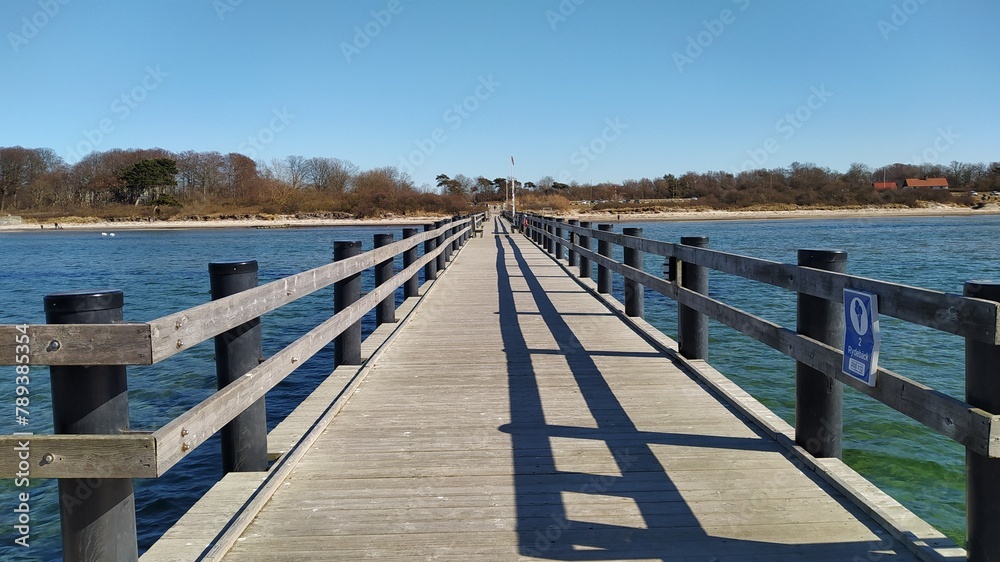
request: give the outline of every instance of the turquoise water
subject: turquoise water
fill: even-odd
[[[33,232],[0,234],[0,323],[43,323],[42,297],[50,292],[113,287],[125,292],[125,320],[143,322],[208,301],[207,263],[211,261],[259,259],[261,284],[330,262],[334,240],[362,240],[369,250],[375,232],[393,232],[399,239],[400,229],[370,228],[118,232],[114,238],[91,232]],[[966,279],[1000,278],[996,241],[1000,236],[1000,217],[732,222],[639,223],[647,237],[676,242],[682,235],[708,235],[715,249],[793,263],[797,248],[847,249],[850,273],[958,293]],[[849,390],[845,399],[845,460],[920,515],[956,539],[964,540],[964,449],[877,403]],[[130,402],[133,429],[154,430],[211,394],[215,381],[212,344],[207,342],[155,366],[129,368]],[[218,443],[214,439],[200,447],[160,479],[134,481],[141,549],[148,547],[221,476]],[[956,397],[963,397],[964,340],[882,317],[882,365]],[[787,420],[792,422],[794,363],[786,357],[714,322],[710,329],[710,362]],[[31,483],[32,548],[13,547],[14,489],[10,481],[0,482],[0,559],[54,560],[59,558],[59,525],[54,480]],[[794,327],[795,295],[782,290],[715,273],[711,276],[711,295],[787,326]],[[332,307],[332,289],[326,289],[264,317],[265,354],[272,354],[327,317]],[[332,349],[327,348],[267,395],[270,428],[332,368]],[[0,418],[0,433],[27,430],[42,434],[51,431],[47,368],[34,369],[31,427],[23,428],[13,425],[13,367],[0,367],[0,398],[9,397],[9,409]],[[646,317],[667,334],[676,336],[676,307],[671,301],[647,290]],[[659,275],[663,261],[647,255],[646,269]],[[366,334],[374,325],[371,315],[363,321]],[[616,275],[615,288],[621,298],[622,282]],[[363,278],[366,288],[372,286],[371,272]]]

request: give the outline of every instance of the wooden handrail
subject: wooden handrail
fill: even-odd
[[[162,317],[145,323],[99,324],[30,325],[27,332],[32,341],[45,343],[31,347],[29,358],[31,365],[147,365],[154,364],[241,324],[333,284],[337,281],[404,252],[453,228],[470,224],[473,218],[454,222],[340,262],[335,262],[263,285],[254,289]],[[15,348],[3,345],[0,349],[0,365],[16,365]],[[19,333],[16,325],[0,325],[0,336],[12,342]]]
[[[143,324],[33,325],[28,328],[31,336],[60,342],[56,353],[33,360],[33,364],[74,365],[112,364],[126,365],[155,363],[245,322],[375,265],[454,229],[444,244],[424,255],[346,309],[334,315],[230,385],[226,386],[154,432],[132,432],[122,435],[31,435],[32,454],[45,459],[31,470],[34,478],[156,478],[164,473],[267,392],[346,329],[421,270],[423,266],[474,230],[476,217],[453,222],[345,260],[326,265]],[[14,478],[18,470],[16,455],[0,454],[0,478]],[[9,453],[23,436],[0,436],[0,446]],[[171,336],[161,336],[153,345],[148,334],[172,330]],[[15,357],[0,356],[0,365],[15,365]],[[14,326],[0,326],[0,335],[7,329],[18,329]]]
[[[561,243],[571,248],[576,254],[712,318],[896,410],[977,453],[992,458],[1000,458],[1000,417],[885,369],[878,369],[878,386],[870,387],[842,373],[843,351],[717,300],[682,287],[676,281],[670,281],[628,266],[563,238]],[[990,343],[995,340],[998,303],[860,277],[785,264],[700,248],[696,248],[560,223],[561,228],[579,235],[679,260],[689,260],[699,265],[753,280],[841,302],[843,287],[872,291],[879,295],[879,312],[916,324]],[[550,219],[533,216],[528,221],[540,226],[557,224]],[[956,311],[942,318],[941,307]],[[543,238],[551,235],[543,228],[535,228]],[[806,290],[805,284],[813,284],[812,290]]]

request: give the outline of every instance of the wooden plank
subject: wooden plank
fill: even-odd
[[[149,322],[151,332],[153,361],[158,362],[228,330],[375,265],[392,257],[448,229],[443,227],[346,259],[335,262],[214,301],[163,317]],[[443,245],[431,254],[435,256],[444,250]],[[465,231],[467,227],[459,233],[447,239],[452,241]]]
[[[60,435],[0,436],[0,478],[28,477],[33,478],[147,478],[156,477],[156,440],[151,434],[125,434],[121,435]],[[23,461],[27,461],[31,466],[26,474],[19,465]],[[21,454],[28,455],[26,460]]]
[[[0,341],[5,342],[0,348],[0,365],[16,365],[20,364],[41,365],[147,365],[152,363],[151,334],[149,326],[145,324],[123,323],[122,324],[0,325]],[[25,335],[29,337],[26,343],[20,343]],[[23,358],[27,354],[27,363]]]
[[[769,284],[799,293],[803,293],[841,303],[844,287],[875,293],[879,298],[879,313],[912,323],[983,342],[1000,345],[1000,304],[994,302],[868,278],[820,270],[709,249],[698,248],[567,225],[567,229],[589,237],[668,258],[672,257],[691,263],[750,280]],[[544,224],[556,224],[552,221],[542,220]],[[577,251],[581,247],[573,245]]]

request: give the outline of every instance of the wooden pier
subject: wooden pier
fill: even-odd
[[[149,435],[40,437],[37,450],[54,451],[38,469],[42,477],[119,479],[157,476],[255,403],[290,371],[333,338],[344,363],[267,437],[268,471],[231,471],[140,559],[147,562],[182,560],[349,560],[365,558],[471,560],[873,560],[966,560],[967,553],[826,451],[839,451],[839,428],[822,419],[822,439],[807,433],[808,415],[793,429],[703,360],[709,315],[781,350],[836,385],[852,383],[833,371],[839,354],[818,335],[784,329],[707,298],[707,268],[733,269],[750,278],[833,299],[839,282],[883,291],[887,313],[970,339],[970,378],[995,367],[997,304],[991,300],[942,294],[702,249],[708,240],[687,239],[679,246],[641,238],[641,230],[620,234],[540,217],[488,218],[476,215],[406,233],[412,238],[357,256],[345,252],[340,262],[143,325],[101,324],[90,329],[87,344],[55,346],[54,355],[34,354],[33,363],[85,366],[91,354],[116,365],[154,363],[307,293],[334,283],[344,293],[359,270],[375,265],[380,284],[373,293],[338,298],[337,315],[179,418]],[[882,369],[879,386],[860,390],[967,446],[971,476],[995,470],[1000,451],[1000,421],[991,411],[943,395]],[[642,288],[657,290],[682,304],[680,345],[642,320]],[[353,340],[348,327],[378,305],[381,326],[361,344]],[[669,257],[666,280],[642,272],[642,252]],[[970,487],[970,535],[992,548],[983,531],[997,522],[974,515]],[[38,340],[83,332],[73,325],[33,327]],[[625,303],[608,296],[611,272],[626,276]],[[385,298],[406,282],[407,298],[400,309],[385,308]],[[404,270],[394,276],[386,260],[404,251]],[[932,301],[956,311],[952,318],[926,313]],[[624,264],[610,260],[610,243],[626,246]],[[111,359],[100,342],[128,338]],[[413,275],[422,267],[429,281],[417,289]],[[9,474],[17,463],[0,456],[0,471]],[[829,398],[815,409],[828,413],[840,406]],[[812,274],[826,280],[804,289]],[[598,266],[597,283],[590,279],[591,262]],[[977,483],[989,499],[990,483]],[[112,463],[114,453],[130,460]]]

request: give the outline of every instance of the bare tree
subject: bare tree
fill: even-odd
[[[347,191],[351,181],[358,170],[357,166],[348,161],[333,158],[315,157],[308,160],[306,164],[306,179],[316,189],[337,193],[343,193]]]

